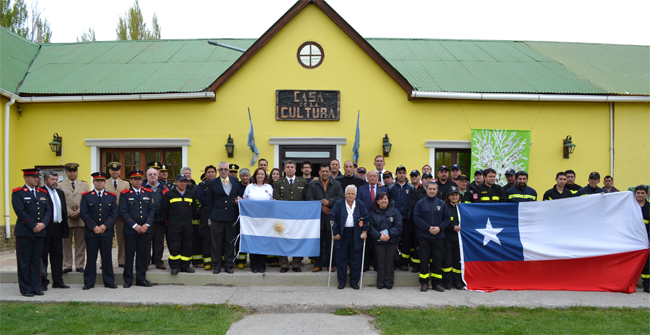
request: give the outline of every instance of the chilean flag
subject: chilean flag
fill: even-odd
[[[582,291],[636,292],[636,283],[648,256],[649,241],[638,204],[631,192],[601,194],[549,201],[497,204],[459,204],[461,232],[460,237],[462,274],[469,290],[483,291],[508,290],[559,290]]]

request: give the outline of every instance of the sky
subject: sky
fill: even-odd
[[[650,10],[650,0],[624,0],[614,1],[592,0],[548,0],[544,1],[500,0],[486,1],[468,0],[464,1],[414,0],[328,0],[328,4],[364,37],[506,40],[547,41],[650,45],[650,33],[648,17]],[[158,17],[162,39],[227,38],[258,38],[294,4],[295,0],[192,0],[179,1],[157,0],[140,0],[140,6],[149,28],[154,11]],[[43,16],[51,23],[52,42],[75,42],[78,36],[90,28],[95,29],[97,40],[115,40],[118,20],[136,0],[116,0],[108,1],[86,0],[38,0],[38,5],[43,11]],[[29,7],[36,0],[24,0]]]

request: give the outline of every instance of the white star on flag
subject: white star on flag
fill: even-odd
[[[484,236],[483,246],[487,245],[490,241],[492,241],[500,245],[501,245],[499,238],[496,236],[504,229],[502,228],[496,228],[498,229],[493,228],[489,218],[488,217],[486,228],[484,229],[475,229]]]

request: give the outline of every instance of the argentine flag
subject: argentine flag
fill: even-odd
[[[636,292],[636,284],[648,255],[648,238],[639,207],[631,191],[618,193],[601,194],[550,201],[497,204],[459,204],[461,230],[460,234],[462,274],[469,290],[487,291],[504,290],[550,290]]]
[[[320,253],[320,223],[321,201],[273,201],[239,200],[241,236],[240,252],[256,254],[284,256],[307,257],[317,257]]]

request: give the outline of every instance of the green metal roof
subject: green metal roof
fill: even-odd
[[[12,93],[16,93],[19,85],[23,80],[30,64],[38,52],[39,46],[30,42],[19,36],[14,34],[1,27],[0,32],[0,88]]]

